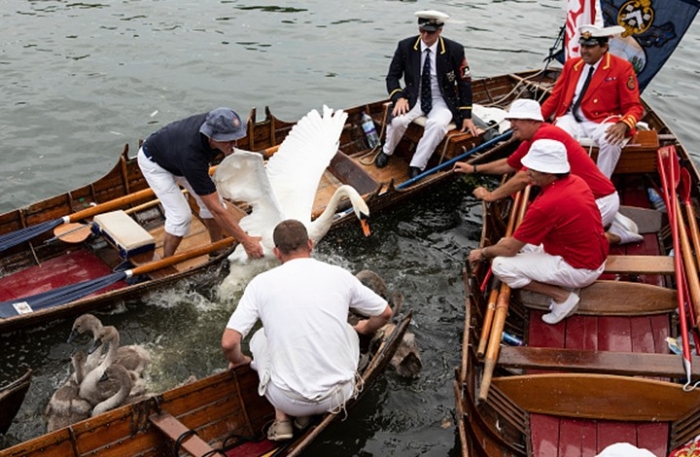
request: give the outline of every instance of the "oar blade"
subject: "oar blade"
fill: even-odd
[[[19,298],[10,301],[0,302],[0,318],[8,318],[66,304],[87,296],[126,278],[127,272],[116,272],[106,276],[66,286],[31,296]]]
[[[4,251],[21,243],[29,240],[58,226],[63,223],[63,219],[57,219],[55,220],[45,222],[9,233],[0,236],[0,252]]]

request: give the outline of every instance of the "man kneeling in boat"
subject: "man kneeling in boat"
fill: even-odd
[[[514,138],[521,141],[516,151],[507,158],[500,159],[489,163],[474,165],[463,162],[456,162],[453,169],[461,173],[503,174],[517,172],[514,176],[497,189],[490,191],[483,187],[477,187],[473,192],[474,196],[488,202],[500,200],[524,188],[530,183],[527,173],[523,170],[522,159],[528,151],[532,143],[540,139],[548,139],[560,141],[564,144],[572,173],[582,178],[590,188],[601,214],[603,225],[607,230],[606,235],[611,245],[639,242],[644,238],[639,234],[636,223],[618,212],[620,204],[620,198],[612,182],[599,169],[588,154],[574,138],[561,128],[544,122],[539,104],[536,100],[520,99],[513,102],[505,119],[510,122]]]
[[[503,237],[497,244],[469,252],[469,262],[492,260],[492,270],[494,275],[514,289],[522,288],[549,296],[551,312],[541,317],[547,324],[556,324],[576,311],[579,302],[578,289],[592,284],[604,270],[609,248],[603,229],[601,217],[590,188],[581,178],[570,173],[565,146],[559,141],[544,139],[535,141],[522,161],[533,185],[541,187],[541,192],[530,206],[522,222],[511,237]]]
[[[259,275],[250,282],[229,321],[222,337],[222,348],[231,368],[249,363],[259,374],[260,382],[258,392],[266,397],[275,408],[275,420],[267,433],[268,439],[276,441],[293,438],[291,415],[295,417],[294,425],[301,429],[309,416],[330,412],[341,412],[346,401],[358,394],[361,389],[357,368],[360,354],[358,334],[372,334],[388,322],[392,315],[392,311],[386,300],[364,285],[348,271],[310,258],[313,245],[303,224],[295,220],[286,220],[277,225],[273,233],[274,254],[283,264]],[[254,334],[249,344],[253,360],[241,352],[241,341],[252,328],[259,318],[264,326]],[[371,317],[359,321],[353,328],[347,322],[349,308]]]

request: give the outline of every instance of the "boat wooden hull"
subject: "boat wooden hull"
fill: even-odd
[[[448,162],[484,144],[483,138],[452,130],[440,145],[428,165],[435,172],[415,182],[401,186],[409,180],[408,163],[422,132],[420,125],[411,125],[387,167],[379,169],[372,162],[377,152],[369,149],[361,124],[362,111],[374,118],[378,131],[384,134],[389,105],[387,99],[347,109],[348,120],[341,134],[338,153],[321,179],[312,212],[316,217],[324,210],[332,194],[340,185],[349,184],[356,188],[365,199],[372,212],[380,211],[454,177]],[[75,244],[58,241],[46,242],[54,236],[51,230],[4,251],[0,263],[0,302],[10,303],[46,290],[48,284],[52,289],[77,282],[77,278],[93,279],[115,269],[150,264],[160,259],[157,254],[142,255],[125,263],[113,247],[99,238],[92,237],[83,243]],[[126,144],[114,167],[103,177],[94,182],[67,192],[0,215],[0,236],[110,202],[126,202],[116,208],[126,212],[156,239],[155,253],[161,252],[163,233],[163,214],[141,173],[135,158]],[[145,292],[159,288],[219,265],[227,253],[223,253],[214,259],[205,254],[139,276],[139,281],[120,282],[110,287],[66,303],[15,315],[3,315],[0,319],[0,331],[8,331],[82,313],[140,296]],[[247,136],[237,143],[241,149],[274,153],[295,123],[278,120],[267,108],[263,120],[257,121],[254,108],[247,123]],[[474,81],[474,102],[486,105],[512,98],[512,89],[521,84],[521,94],[527,95],[527,86],[520,82],[536,73],[527,72],[517,75],[506,75]],[[37,275],[60,269],[67,261],[67,255],[81,249],[92,257],[97,267],[87,262],[75,262],[86,266],[74,274],[57,274],[49,278]],[[195,247],[210,246],[209,238],[201,222],[195,216],[190,234],[183,241],[178,252],[187,252]],[[464,159],[476,162],[507,154],[512,148],[512,141],[502,141],[478,151]],[[343,209],[350,208],[349,201],[344,201],[333,227],[351,223],[356,217]],[[243,217],[246,205],[231,205],[236,217]]]
[[[257,393],[259,379],[256,372],[247,365],[210,376],[170,390],[152,398],[116,409],[0,451],[1,457],[50,455],[73,456],[170,456],[180,436],[180,450],[198,456],[217,449],[227,456],[262,456],[274,452],[280,456],[295,456],[302,452],[331,424],[344,414],[329,414],[320,417],[302,432],[296,431],[293,440],[277,443],[265,439],[265,431],[274,418],[274,407]],[[370,355],[361,371],[365,391],[369,390],[374,382],[384,371],[399,347],[411,321],[410,311],[384,338],[370,345]],[[348,402],[347,409],[351,414],[353,405],[360,401],[361,396]]]
[[[0,416],[0,434],[5,434],[9,428],[15,416],[19,410],[24,400],[26,394],[31,384],[32,370],[29,370],[18,379],[0,388],[0,410],[2,413]]]
[[[646,113],[644,120],[653,130],[641,134],[624,153],[612,179],[622,198],[621,212],[634,215],[645,238],[641,243],[612,247],[606,270],[595,284],[581,291],[582,301],[578,313],[553,327],[541,322],[541,314],[548,312],[545,297],[516,290],[496,304],[489,305],[491,283],[486,280],[488,264],[465,267],[465,322],[461,364],[456,370],[454,386],[458,419],[457,425],[462,456],[493,456],[578,455],[595,455],[609,445],[623,440],[662,457],[700,433],[700,391],[684,391],[685,371],[681,356],[670,352],[665,337],[676,337],[678,321],[673,258],[668,256],[672,243],[668,218],[651,207],[645,188],[661,182],[657,171],[657,148],[674,144],[682,166],[689,171],[692,207],[698,203],[698,172],[687,152],[660,118],[645,103]],[[504,236],[513,205],[511,199],[484,205],[484,221],[481,246],[493,245]],[[513,347],[501,344],[495,353],[478,349],[484,327],[491,331],[505,331],[523,340],[524,347]],[[504,313],[503,327],[494,327],[486,321],[489,306]],[[700,375],[700,358],[695,354],[692,358],[692,377],[696,381]],[[493,338],[500,343],[500,334]]]

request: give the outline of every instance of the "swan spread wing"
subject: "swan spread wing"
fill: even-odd
[[[337,152],[340,136],[348,114],[340,110],[333,113],[333,109],[323,106],[323,116],[316,110],[312,110],[295,125],[282,143],[277,153],[267,163],[267,177],[285,217],[299,220],[308,225],[310,221],[316,192],[323,173]]]
[[[234,153],[225,158],[218,167],[214,174],[213,179],[221,196],[232,201],[240,201],[248,203],[252,208],[251,214],[242,218],[239,223],[242,229],[252,235],[266,237],[272,228],[283,219],[283,215],[267,176],[261,154],[236,149]],[[264,245],[267,240],[263,239]]]

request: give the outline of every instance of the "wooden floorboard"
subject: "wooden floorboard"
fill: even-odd
[[[611,316],[573,316],[556,325],[546,325],[541,320],[543,311],[531,309],[528,331],[529,346],[588,350],[638,352],[669,354],[666,338],[669,334],[670,320],[667,314],[627,318]],[[594,456],[611,444],[625,441],[637,446],[648,449],[658,457],[666,456],[669,427],[667,423],[627,423],[611,421],[597,421],[564,419],[532,413],[530,418],[533,455],[542,456]],[[652,208],[648,200],[644,179],[637,176],[626,176],[614,179],[617,189],[627,189],[620,193],[622,204],[644,208]],[[656,233],[645,233],[643,242],[611,247],[610,255],[659,255],[659,241]],[[655,274],[654,268],[647,271],[606,273],[598,279],[621,281],[628,280],[665,287],[666,276]],[[542,369],[527,371],[541,373]]]

